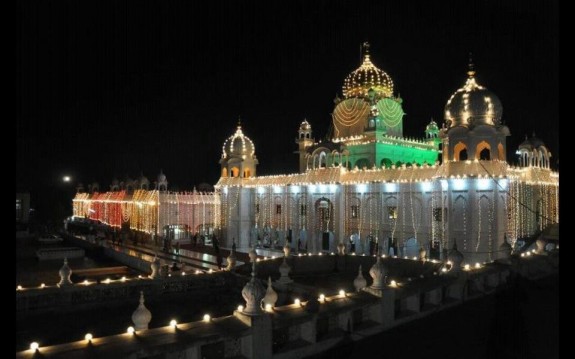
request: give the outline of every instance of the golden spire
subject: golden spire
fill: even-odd
[[[473,53],[469,52],[469,57],[468,70],[467,75],[468,73],[469,77],[474,77],[475,73],[473,60],[472,58],[472,54]]]
[[[363,44],[363,48],[364,56],[369,56],[369,50],[370,46],[369,42],[365,41]]]

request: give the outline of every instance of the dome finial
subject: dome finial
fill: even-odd
[[[369,51],[370,45],[368,41],[365,41],[363,44],[363,48],[364,56],[368,56],[369,55]]]
[[[469,77],[474,77],[475,73],[473,60],[472,56],[473,58],[472,52],[469,52],[469,57],[468,70],[467,75],[468,73]]]

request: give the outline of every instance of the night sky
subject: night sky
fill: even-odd
[[[369,40],[373,62],[391,76],[404,102],[404,135],[419,138],[431,117],[441,123],[446,100],[466,79],[468,53],[472,50],[479,83],[496,93],[504,105],[503,119],[513,134],[508,140],[508,161],[515,163],[515,150],[526,134],[534,131],[552,151],[554,163],[559,159],[558,132],[558,3],[546,0],[508,1],[483,0],[431,2],[409,1],[100,1],[18,1],[17,74],[17,190],[30,190],[36,207],[47,209],[50,195],[71,193],[76,184],[98,181],[101,189],[108,189],[112,178],[138,177],[142,171],[153,183],[161,168],[167,176],[171,189],[188,190],[202,182],[216,184],[223,141],[234,132],[239,116],[245,133],[255,142],[260,175],[297,172],[296,137],[299,123],[307,117],[318,140],[328,131],[335,94],[340,94],[344,78],[360,64],[359,44]],[[60,179],[65,174],[72,175],[74,183],[65,188]]]

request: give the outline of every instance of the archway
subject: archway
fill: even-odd
[[[391,168],[392,164],[393,164],[390,158],[385,158],[381,160],[381,167],[390,168]]]
[[[233,167],[231,170],[232,177],[238,177],[239,175],[239,169],[237,167]]]
[[[327,166],[327,157],[325,152],[321,152],[319,156],[319,161],[318,168],[326,168]]]
[[[464,143],[460,142],[454,146],[454,160],[456,161],[460,161],[467,160],[468,157],[467,152],[467,147]]]
[[[321,232],[332,231],[334,230],[332,218],[333,216],[333,204],[328,198],[322,197],[316,201],[315,206],[316,213],[315,213],[317,229],[321,231]]]
[[[491,160],[491,146],[485,141],[481,141],[477,146],[476,148],[475,159],[482,160]]]
[[[244,178],[249,178],[251,174],[250,169],[248,168],[246,169],[244,169]]]
[[[368,159],[364,158],[363,158],[356,160],[355,166],[359,168],[359,169],[368,168],[369,168],[369,163]]]
[[[221,175],[223,177],[228,177],[228,175],[227,168],[223,167],[225,168],[222,168]]]

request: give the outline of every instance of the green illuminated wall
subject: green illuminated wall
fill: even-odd
[[[414,162],[420,165],[426,163],[432,165],[438,160],[438,152],[437,147],[430,149],[417,148],[411,147],[407,141],[404,145],[398,144],[375,143],[356,145],[348,145],[349,155],[349,167],[353,168],[357,165],[360,169],[364,167],[372,168],[375,163],[377,168],[381,168],[382,166],[389,167],[393,164],[403,163],[410,164]]]

